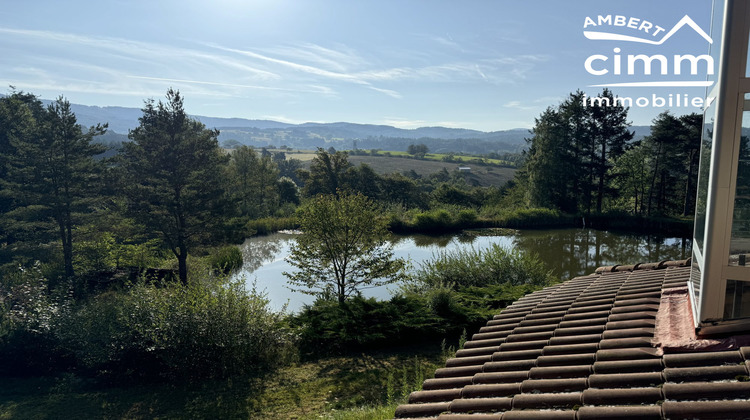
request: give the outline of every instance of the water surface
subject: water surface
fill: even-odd
[[[536,253],[557,278],[566,279],[590,273],[600,266],[618,264],[631,264],[676,259],[684,259],[690,256],[690,239],[680,238],[636,235],[586,229],[556,229],[552,230],[507,230],[478,232],[473,231],[456,234],[436,236],[418,235],[393,235],[394,256],[410,260],[414,268],[419,267],[420,262],[433,257],[437,252],[469,248],[482,249],[494,244]],[[242,246],[244,264],[242,270],[236,275],[243,276],[250,287],[254,284],[257,290],[265,292],[270,300],[272,309],[281,310],[285,305],[289,311],[297,311],[304,303],[313,303],[314,297],[289,290],[284,273],[294,270],[285,260],[295,239],[295,234],[275,233],[270,235],[248,238]],[[390,285],[363,290],[364,295],[387,299],[398,286]]]

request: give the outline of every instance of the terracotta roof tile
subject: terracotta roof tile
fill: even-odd
[[[486,372],[476,374],[473,378],[473,384],[487,384],[510,383],[518,382],[519,383],[529,378],[530,371],[527,368],[526,370],[510,371]]]
[[[446,362],[446,367],[468,366],[475,365],[481,365],[492,360],[492,355],[486,355],[482,356],[460,357],[448,359]]]
[[[661,350],[651,347],[639,347],[635,348],[625,348],[603,349],[596,352],[596,361],[602,361],[628,360],[651,359],[657,359],[661,358]]]
[[[465,376],[463,377],[439,378],[434,378],[425,380],[422,386],[423,391],[424,390],[447,389],[452,388],[460,388],[472,384],[473,376]]]
[[[643,406],[632,405],[628,406],[583,406],[577,412],[577,420],[610,420],[635,419],[639,420],[662,419],[661,407],[657,406]]]
[[[655,359],[631,360],[605,361],[598,361],[594,363],[593,368],[595,373],[627,373],[650,372],[657,372],[663,370],[663,365],[661,359],[653,358]]]
[[[748,371],[746,365],[729,365],[725,366],[712,366],[698,367],[676,368],[665,368],[663,372],[666,381],[671,382],[713,381],[720,380],[731,380],[748,376]]]
[[[553,336],[553,330],[548,330],[550,331],[546,331],[535,333],[525,333],[514,334],[506,338],[506,342],[536,341],[540,340],[549,339]]]
[[[466,341],[464,348],[477,348],[488,347],[499,346],[506,342],[508,338],[502,337],[504,338],[496,338],[490,339],[478,340]]]
[[[450,411],[456,413],[479,412],[489,412],[510,410],[514,401],[514,398],[500,398],[497,397],[493,398],[458,399],[450,402]]]
[[[488,384],[483,384],[469,385],[463,388],[462,396],[465,398],[501,397],[510,397],[521,392],[521,383],[514,382],[512,383]]]
[[[584,378],[570,378],[568,379],[532,379],[526,380],[521,383],[521,391],[525,393],[537,393],[560,392],[565,392],[584,391],[588,386],[588,381]]]
[[[574,420],[576,417],[575,411],[570,410],[566,411],[546,410],[542,411],[532,410],[515,410],[503,413],[502,420],[531,420],[543,418],[554,420]]]
[[[526,360],[532,360],[542,355],[542,349],[532,349],[530,350],[502,351],[493,353],[492,357],[492,361],[496,361],[500,362],[503,361]]]
[[[589,363],[585,365],[569,366],[534,367],[529,370],[529,379],[556,379],[575,378],[586,377],[592,373],[592,367]]]
[[[597,351],[599,347],[599,344],[594,342],[594,343],[573,344],[555,345],[549,345],[545,346],[542,350],[544,356],[559,355],[569,354],[588,353],[593,353]]]
[[[750,381],[750,347],[738,347],[742,340],[729,341],[718,351],[716,346],[699,348],[657,347],[660,341],[654,335],[668,305],[659,305],[677,286],[683,294],[690,273],[689,260],[680,261],[605,267],[598,269],[597,274],[581,277],[529,294],[493,317],[443,368],[436,371],[436,378],[424,381],[423,390],[410,394],[409,403],[399,406],[395,414],[399,419],[436,418],[447,420],[588,419],[750,418]]]
[[[665,399],[672,400],[683,400],[728,399],[750,399],[750,382],[686,382],[684,383],[665,383],[662,388]]]
[[[587,334],[585,335],[561,336],[556,337],[552,337],[548,340],[550,345],[565,345],[569,344],[590,343],[594,343],[602,341],[602,334]]]
[[[535,393],[531,394],[527,393],[518,394],[512,398],[512,406],[516,409],[535,409],[558,408],[571,408],[582,404],[582,392],[575,392],[573,393]]]
[[[652,338],[653,336],[654,328],[650,328],[636,327],[638,328],[617,329],[604,331],[602,334],[603,339],[629,338],[632,337],[647,337]]]
[[[572,366],[588,364],[592,364],[595,360],[595,354],[591,353],[586,354],[577,354],[555,355],[550,356],[544,355],[537,357],[537,366],[541,367],[560,366]]]
[[[526,359],[524,360],[519,360],[505,361],[493,362],[485,363],[483,372],[507,372],[519,370],[523,369],[528,370],[536,365],[536,359]]]
[[[473,414],[469,415],[465,414],[441,414],[438,418],[442,420],[502,420],[503,414]]]
[[[512,351],[534,349],[540,349],[549,344],[549,340],[545,339],[545,340],[518,341],[516,342],[506,342],[499,346],[499,351]]]
[[[602,389],[590,388],[583,391],[583,404],[588,405],[614,405],[637,404],[655,404],[659,401],[664,399],[661,389],[653,387],[648,387],[644,388],[630,388]]]
[[[659,372],[650,372],[646,373],[627,373],[605,374],[594,374],[589,376],[588,381],[590,387],[595,388],[623,388],[656,386],[662,384],[664,381],[663,375]]]
[[[623,338],[603,339],[598,342],[599,349],[615,349],[619,348],[642,347],[646,347],[650,345],[652,340],[646,337],[626,337],[628,338]]]
[[[720,352],[705,352],[669,354],[664,355],[664,363],[666,368],[679,367],[687,367],[736,364],[743,362],[745,357],[738,351],[722,351]]]
[[[412,392],[409,396],[409,403],[443,402],[452,400],[456,398],[460,398],[462,394],[462,389],[457,388],[455,389],[431,390]]]
[[[499,351],[502,347],[508,343],[504,343],[499,346],[478,347],[458,350],[456,353],[456,357],[467,357],[483,355],[490,355],[495,352]]]
[[[672,419],[692,419],[696,418],[703,419],[709,418],[720,419],[747,419],[750,412],[750,401],[711,401],[687,402],[665,401],[662,406],[662,412],[665,417]]]

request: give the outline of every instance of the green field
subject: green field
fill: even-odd
[[[378,155],[350,155],[348,159],[352,164],[357,165],[363,163],[369,165],[380,175],[390,174],[395,172],[402,173],[413,169],[418,175],[425,176],[438,172],[445,168],[450,172],[457,171],[459,167],[469,167],[470,171],[464,174],[468,182],[481,186],[501,186],[514,177],[516,169],[492,164],[486,165],[480,165],[469,163],[442,162],[442,154],[427,154],[431,159],[411,159],[406,152],[384,152],[380,151]],[[301,150],[291,152],[285,151],[287,158],[292,158],[302,160],[305,166],[309,168],[309,163],[315,156],[314,151]],[[466,161],[479,158],[468,156],[454,156]],[[497,160],[487,159],[490,163]]]

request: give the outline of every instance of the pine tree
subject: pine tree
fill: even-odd
[[[218,130],[209,130],[201,123],[188,117],[183,106],[183,99],[178,92],[171,89],[167,93],[167,103],[149,100],[142,110],[143,114],[139,119],[139,126],[130,132],[129,137],[133,142],[124,144],[121,164],[123,171],[123,191],[128,199],[131,214],[146,227],[160,234],[177,259],[180,280],[187,283],[187,257],[193,246],[211,237],[221,223],[223,188],[223,170],[228,158],[218,146]]]
[[[84,216],[92,212],[98,190],[98,181],[102,168],[101,163],[94,158],[106,150],[103,145],[92,143],[94,137],[106,132],[106,125],[93,127],[84,132],[70,108],[69,102],[61,97],[41,113],[41,102],[33,96],[15,93],[6,99],[5,110],[14,109],[21,120],[14,123],[15,127],[6,127],[4,137],[9,139],[9,154],[5,158],[7,162],[4,186],[5,193],[13,196],[12,209],[6,212],[4,220],[13,222],[5,225],[16,234],[16,239],[28,243],[35,240],[37,244],[54,235],[62,244],[65,277],[74,277],[73,255],[74,227],[81,223]]]

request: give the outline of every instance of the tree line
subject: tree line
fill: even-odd
[[[524,162],[515,179],[516,204],[556,209],[571,214],[588,214],[612,211],[626,211],[634,215],[653,216],[691,216],[695,209],[695,182],[698,166],[702,116],[696,113],[677,117],[666,111],[654,119],[650,135],[639,141],[633,141],[633,132],[629,131],[628,109],[615,102],[613,93],[606,88],[598,97],[608,99],[609,106],[590,104],[581,90],[573,93],[557,106],[550,107],[537,118],[529,139]]]
[[[247,222],[258,219],[291,217],[302,199],[345,191],[360,193],[382,206],[425,209],[442,204],[477,205],[486,199],[489,190],[469,187],[465,175],[445,170],[428,176],[422,176],[413,171],[380,176],[368,165],[352,166],[346,152],[319,149],[306,170],[300,160],[287,158],[283,152],[271,152],[243,146],[228,151],[219,147],[217,130],[209,129],[186,114],[181,93],[170,89],[163,101],[146,100],[137,127],[128,134],[129,140],[113,150],[98,140],[106,131],[106,125],[85,128],[78,124],[67,100],[60,98],[47,107],[33,94],[13,90],[0,101],[0,270],[12,271],[41,260],[50,271],[69,279],[86,272],[126,266],[146,267],[157,265],[170,254],[174,257],[180,280],[186,281],[188,257],[201,248],[217,244],[240,241],[252,232]]]

